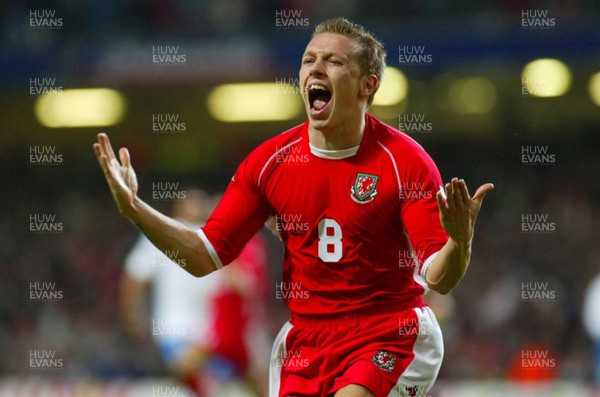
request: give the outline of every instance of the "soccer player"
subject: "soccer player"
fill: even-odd
[[[187,261],[186,271],[201,277],[232,262],[252,235],[272,216],[285,247],[282,288],[301,293],[286,301],[292,315],[276,339],[271,356],[270,393],[272,397],[310,396],[359,397],[375,396],[426,395],[438,374],[443,354],[442,336],[437,321],[421,296],[430,289],[446,294],[453,289],[464,275],[470,261],[474,224],[485,195],[494,185],[484,183],[471,198],[464,180],[455,178],[443,186],[435,164],[420,145],[406,135],[378,121],[367,112],[378,87],[385,64],[385,53],[382,44],[360,26],[340,18],[318,24],[301,60],[299,81],[308,121],[264,142],[241,163],[221,200],[205,226],[196,232],[155,211],[137,196],[137,183],[127,148],[120,148],[118,161],[106,134],[100,134],[94,148],[120,212],[137,225],[160,250],[178,250]]]
[[[126,257],[124,271],[121,281],[121,312],[127,331],[134,337],[142,338],[150,334],[150,326],[167,368],[174,376],[186,384],[200,396],[222,395],[225,385],[258,388],[263,387],[261,380],[264,376],[256,373],[255,368],[265,368],[267,355],[257,351],[257,346],[266,347],[267,333],[264,316],[268,300],[265,285],[268,281],[266,245],[259,234],[250,240],[238,258],[223,271],[214,273],[200,279],[192,277],[180,268],[187,264],[172,250],[167,257],[142,235]],[[198,189],[186,190],[186,199],[173,202],[172,216],[188,227],[197,228],[204,224],[214,205],[214,200],[203,191]],[[146,313],[148,288],[152,288],[152,321],[148,320]],[[208,394],[209,389],[218,389]],[[255,314],[249,317],[248,312]]]

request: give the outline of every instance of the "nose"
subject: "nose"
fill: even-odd
[[[324,62],[323,58],[319,57],[317,57],[310,67],[309,71],[309,75],[312,76],[320,76],[324,75]]]

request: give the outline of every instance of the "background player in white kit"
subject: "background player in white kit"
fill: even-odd
[[[178,267],[185,267],[185,260],[180,260],[174,251],[164,255],[142,234],[126,258],[124,271],[121,281],[121,313],[128,333],[138,338],[154,337],[166,366],[173,375],[202,397],[224,396],[235,391],[236,395],[254,396],[250,388],[265,388],[258,381],[265,369],[269,346],[269,336],[263,320],[259,313],[264,310],[265,300],[254,293],[267,279],[256,280],[247,270],[247,266],[235,265],[226,272],[217,272],[201,279],[194,278]],[[218,318],[225,316],[239,317],[239,313],[232,310],[225,311],[215,302],[223,292],[233,291],[245,296],[246,309],[253,312],[252,322],[239,330],[245,345],[239,353],[247,355],[251,363],[248,368],[239,368],[234,357],[227,357],[215,351],[221,337],[216,324]],[[203,225],[214,206],[214,200],[201,189],[186,190],[186,198],[173,203],[172,216],[189,227],[197,228]],[[259,253],[249,259],[260,275],[265,276],[266,256],[262,246],[255,244]],[[151,319],[146,312],[147,302],[151,301]],[[240,324],[240,318],[232,318],[234,324]]]

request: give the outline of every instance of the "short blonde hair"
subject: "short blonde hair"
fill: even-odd
[[[343,35],[355,40],[359,47],[359,63],[362,75],[375,75],[378,80],[378,84],[374,92],[368,97],[368,105],[372,104],[374,96],[380,84],[384,69],[386,65],[386,52],[382,43],[378,40],[362,26],[351,22],[344,18],[329,19],[324,21],[317,25],[312,35],[313,38],[318,35],[324,33],[334,33]]]

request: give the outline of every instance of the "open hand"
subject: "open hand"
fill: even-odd
[[[136,175],[131,165],[129,151],[125,148],[120,148],[119,153],[120,162],[116,158],[108,137],[105,133],[98,133],[98,142],[93,145],[94,150],[99,163],[103,171],[114,199],[121,213],[127,216],[129,212],[133,209],[133,202],[137,194],[138,186]]]
[[[465,182],[463,179],[454,178],[444,186],[445,197],[441,190],[437,193],[436,197],[440,211],[440,220],[443,227],[450,237],[457,243],[470,243],[473,237],[475,221],[480,210],[484,196],[495,187],[492,183],[487,183],[479,187],[473,197],[470,196]]]

